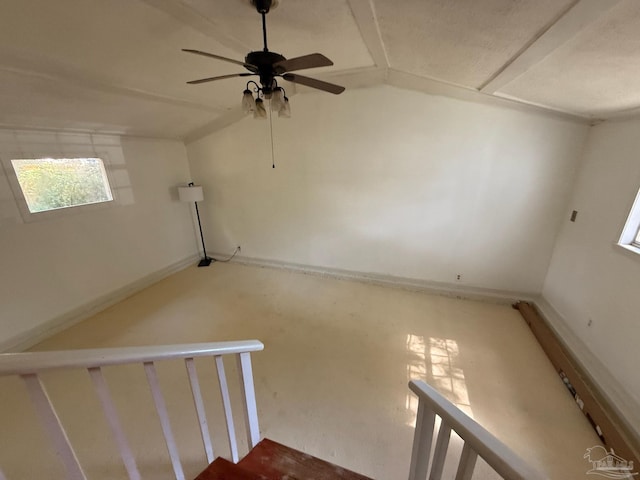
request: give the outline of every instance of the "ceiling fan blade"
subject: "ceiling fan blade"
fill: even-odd
[[[292,71],[327,66],[332,66],[333,62],[325,56],[319,53],[315,53],[307,55],[293,58],[277,62],[273,65],[274,70],[279,74]]]
[[[238,77],[251,76],[255,75],[252,73],[238,73],[234,74],[231,74],[219,76],[205,78],[186,82],[188,84],[199,84],[224,79]]]
[[[221,56],[198,50],[190,49],[182,49],[182,51],[194,54],[216,59],[243,66],[253,72],[257,72],[258,68],[254,65],[250,64],[240,61]]]
[[[335,94],[339,94],[343,92],[346,88],[341,86],[316,79],[296,74],[287,73],[282,76],[285,80],[321,90],[331,93]]]

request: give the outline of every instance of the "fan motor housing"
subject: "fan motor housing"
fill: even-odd
[[[247,64],[254,65],[261,71],[263,68],[267,68],[271,69],[273,65],[278,62],[286,60],[286,58],[280,54],[270,51],[255,51],[247,54],[245,61]]]
[[[263,86],[268,87],[272,86],[274,76],[278,75],[283,72],[275,72],[273,65],[278,62],[285,60],[287,59],[283,56],[275,52],[267,51],[256,51],[248,53],[245,59],[246,63],[257,67],[257,72],[260,77],[260,80]]]

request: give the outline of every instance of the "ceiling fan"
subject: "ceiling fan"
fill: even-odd
[[[216,59],[243,66],[249,71],[247,72],[231,74],[199,79],[187,82],[189,84],[198,84],[230,78],[239,77],[259,76],[261,87],[257,87],[259,91],[265,98],[270,98],[274,90],[280,90],[277,84],[276,77],[280,77],[288,81],[335,94],[341,94],[345,89],[341,86],[290,72],[307,69],[334,65],[332,61],[320,53],[315,53],[298,57],[287,59],[282,55],[268,50],[267,44],[266,15],[272,7],[277,6],[278,0],[249,0],[262,17],[262,25],[264,46],[262,50],[249,52],[246,56],[244,61],[240,61],[198,50],[188,49],[182,49],[186,52]]]

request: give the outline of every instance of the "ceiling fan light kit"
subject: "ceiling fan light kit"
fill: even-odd
[[[320,53],[315,53],[289,59],[278,53],[269,51],[267,45],[266,14],[278,5],[278,0],[249,0],[262,18],[263,41],[264,45],[262,50],[249,52],[246,56],[244,61],[239,61],[203,51],[190,49],[182,49],[186,52],[220,60],[242,66],[250,72],[238,73],[206,78],[186,82],[190,84],[198,84],[235,77],[259,76],[259,84],[253,81],[248,82],[242,97],[242,108],[245,113],[253,113],[255,118],[266,118],[266,110],[263,99],[270,100],[270,109],[275,112],[281,117],[291,117],[291,112],[288,99],[283,88],[278,85],[276,78],[279,77],[291,82],[335,94],[339,94],[345,91],[344,87],[290,72],[300,70],[334,65],[332,61]],[[253,92],[248,88],[252,83],[255,87]]]

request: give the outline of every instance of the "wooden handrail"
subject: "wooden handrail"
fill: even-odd
[[[66,351],[50,351],[0,354],[0,376],[30,374],[54,369],[77,368],[89,368],[132,363],[141,363],[176,358],[189,358],[243,353],[264,350],[264,345],[257,340],[217,342],[186,344],[132,347],[70,350]]]
[[[408,387],[417,395],[424,409],[437,415],[442,419],[442,424],[456,432],[465,443],[465,448],[470,448],[498,473],[502,477],[509,480],[548,480],[548,477],[528,464],[507,446],[479,424],[464,413],[432,387],[422,381],[411,380]],[[412,474],[416,479],[426,473],[425,455],[428,463],[429,452],[419,452],[413,451]],[[431,436],[433,431],[420,425],[421,419],[420,414],[416,426],[416,435],[422,434]],[[422,443],[414,442],[414,446]],[[421,464],[419,468],[414,465]],[[418,459],[423,456],[422,461]],[[427,418],[428,414],[422,417]],[[430,417],[432,422],[434,417]],[[430,438],[426,441],[430,442]]]

